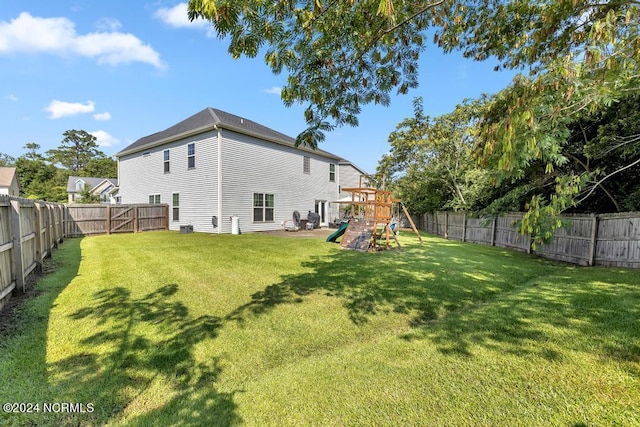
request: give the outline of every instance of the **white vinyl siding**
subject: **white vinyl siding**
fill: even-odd
[[[162,202],[168,204],[172,213],[173,193],[179,193],[179,221],[169,221],[170,230],[179,230],[179,225],[193,225],[195,232],[222,233],[231,233],[231,216],[238,215],[241,232],[264,231],[281,229],[283,221],[291,219],[294,211],[299,211],[303,219],[307,217],[308,210],[314,212],[316,200],[328,201],[326,217],[330,220],[338,215],[338,204],[333,203],[338,197],[338,184],[340,180],[340,168],[336,172],[336,182],[330,182],[327,175],[331,164],[338,164],[338,159],[266,141],[225,129],[211,131],[145,150],[146,156],[139,152],[124,156],[119,159],[121,203],[147,203],[149,194],[160,194]],[[261,222],[254,222],[254,193],[273,195],[273,206],[263,206],[263,216],[271,219]],[[159,164],[163,162],[164,150],[170,150],[171,174],[165,174]],[[188,145],[194,143],[197,167],[189,170],[189,150]],[[309,174],[303,172],[304,157],[308,157]],[[220,170],[218,170],[218,152],[221,157]],[[212,224],[214,215],[217,221],[217,229]],[[218,132],[221,132],[221,143],[218,147]],[[219,212],[218,200],[222,200]]]
[[[119,193],[124,204],[135,203],[147,203],[149,194],[160,193],[162,202],[169,204],[170,210],[169,229],[178,231],[180,225],[193,225],[194,231],[201,232],[218,233],[219,227],[215,230],[212,224],[212,217],[218,215],[217,192],[218,181],[217,160],[217,130],[208,132],[153,148],[143,150],[150,154],[143,157],[140,152],[124,156],[119,159],[120,182]],[[196,143],[197,168],[188,170],[188,144]],[[180,204],[179,221],[171,221],[172,213],[172,193],[180,193],[179,200]],[[171,151],[171,174],[165,174],[159,164],[163,162],[164,150]]]
[[[360,186],[361,178],[362,173],[355,167],[351,164],[347,163],[340,163],[338,166],[338,179],[340,186],[340,191],[339,197],[342,198],[351,196],[352,193],[346,192],[341,191],[342,188],[351,188]],[[362,185],[366,186],[368,185],[365,178],[363,176],[362,181]]]
[[[336,163],[337,159],[306,152],[292,147],[283,146],[227,130],[222,128],[222,179],[223,187],[221,220],[219,224],[223,233],[229,233],[231,229],[231,216],[235,215],[239,217],[241,232],[274,230],[281,229],[283,221],[291,219],[294,210],[298,210],[304,220],[307,216],[308,211],[314,211],[316,200],[329,200],[327,217],[332,218],[337,215],[338,204],[330,203],[338,198],[338,185],[327,181],[327,173],[330,163]],[[254,193],[272,194],[275,202],[273,222],[254,222]],[[301,167],[304,157],[309,157],[310,173],[306,174]]]

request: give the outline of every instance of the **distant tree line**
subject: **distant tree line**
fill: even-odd
[[[85,176],[111,178],[117,178],[117,162],[100,150],[95,137],[84,130],[68,130],[63,133],[63,140],[57,148],[41,153],[41,148],[39,144],[32,142],[27,143],[23,148],[25,153],[16,158],[0,152],[0,166],[15,166],[21,188],[21,196],[26,198],[56,202],[67,202],[67,184],[69,176]],[[83,202],[89,202],[93,201],[86,188]]]

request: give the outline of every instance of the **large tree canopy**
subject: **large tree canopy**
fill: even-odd
[[[475,124],[478,109],[482,102],[468,101],[458,105],[453,112],[435,118],[424,115],[422,98],[415,98],[414,103],[414,116],[402,121],[389,136],[390,152],[382,157],[378,166],[377,175],[384,175],[395,192],[414,212],[421,213],[445,208],[459,210],[477,210],[483,208],[487,202],[486,197],[491,195],[491,181],[488,172],[478,168],[473,159]]]
[[[360,1],[314,0],[285,1],[243,0],[189,0],[189,19],[203,18],[211,21],[219,36],[230,39],[229,52],[233,57],[257,55],[262,47],[266,48],[265,61],[275,73],[287,72],[289,81],[281,93],[284,104],[307,103],[305,117],[309,127],[298,136],[298,142],[314,146],[323,139],[323,132],[345,124],[357,125],[361,106],[372,102],[388,105],[391,91],[403,93],[418,85],[418,67],[419,57],[431,39],[446,51],[461,50],[465,56],[478,60],[493,56],[499,59],[502,67],[513,68],[529,67],[533,75],[549,75],[544,79],[534,81],[532,91],[562,90],[565,111],[573,111],[603,100],[609,102],[625,91],[637,88],[639,43],[638,38],[638,1],[554,0],[541,1],[535,0],[431,0],[427,1],[379,0]],[[531,121],[531,116],[514,105],[513,114]]]

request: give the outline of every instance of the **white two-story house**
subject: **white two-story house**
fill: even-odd
[[[339,205],[333,202],[339,198],[340,174],[339,163],[345,159],[325,151],[295,146],[295,139],[253,121],[213,108],[207,108],[165,130],[139,139],[118,153],[119,195],[123,204],[136,203],[165,203],[169,205],[169,228],[176,231],[183,225],[191,225],[194,231],[214,233],[231,233],[233,220],[245,232],[281,229],[284,221],[291,220],[295,210],[305,219],[309,211],[319,213],[322,224],[327,224],[339,215]]]

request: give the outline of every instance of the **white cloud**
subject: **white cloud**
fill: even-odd
[[[10,95],[6,95],[4,98],[10,101],[18,101],[18,97],[13,94],[8,94]]]
[[[107,132],[103,130],[99,130],[97,131],[92,131],[88,133],[92,134],[95,138],[96,136],[96,141],[99,146],[104,147],[110,147],[119,144],[120,140],[116,138]]]
[[[96,24],[96,28],[97,28],[102,31],[108,31],[113,32],[119,30],[122,26],[122,25],[117,19],[111,18],[100,18]]]
[[[84,104],[80,103],[71,103],[57,100],[53,100],[44,110],[50,112],[50,119],[56,119],[64,117],[87,113],[92,113],[95,109],[95,103],[92,101],[88,101]]]
[[[187,3],[180,3],[171,8],[163,8],[159,9],[154,13],[154,17],[174,28],[188,28],[202,30],[207,30],[207,37],[214,37],[215,33],[213,29],[212,24],[208,21],[200,19],[195,19],[194,21],[190,21],[188,17],[188,8]]]
[[[270,94],[272,94],[281,95],[282,89],[283,88],[276,86],[271,87],[273,88],[267,89],[263,89],[263,92]]]
[[[157,68],[163,68],[159,53],[132,34],[113,31],[120,25],[118,21],[111,20],[101,21],[101,27],[108,26],[111,30],[80,35],[76,33],[75,24],[67,18],[46,18],[34,17],[26,12],[22,12],[18,17],[8,22],[0,21],[0,54],[15,53],[48,53],[62,56],[71,55],[77,55],[92,58],[96,58],[99,64],[117,65],[123,63],[138,62],[147,63]]]
[[[97,113],[93,115],[94,119],[98,121],[107,121],[111,119],[111,115],[109,112],[105,112],[103,113]]]

